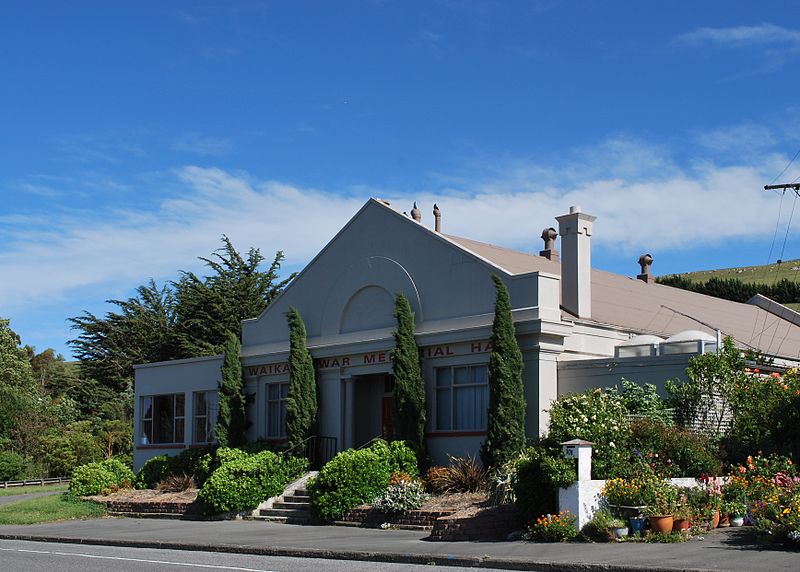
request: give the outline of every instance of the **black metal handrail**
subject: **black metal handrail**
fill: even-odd
[[[309,469],[318,470],[334,457],[337,451],[337,441],[336,437],[313,435],[299,443],[282,452],[284,456],[294,456],[305,457],[309,462]]]
[[[375,443],[379,441],[384,441],[386,440],[383,435],[379,435],[375,437],[374,437],[368,441],[357,447],[356,450],[358,450],[365,449],[371,446]]]

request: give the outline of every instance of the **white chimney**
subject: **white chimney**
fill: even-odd
[[[562,215],[556,218],[559,224],[559,233],[561,237],[561,290],[562,306],[571,313],[581,318],[591,318],[591,249],[590,238],[592,234],[592,226],[597,217],[582,213],[580,206],[571,206],[569,214]]]

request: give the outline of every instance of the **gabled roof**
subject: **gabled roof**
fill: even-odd
[[[636,279],[599,270],[592,270],[592,318],[586,322],[611,325],[638,333],[648,333],[666,337],[682,331],[702,329],[714,333],[715,328],[734,338],[741,347],[751,347],[766,354],[794,359],[800,358],[800,326],[793,321],[755,305],[738,303],[655,283],[648,284]],[[560,274],[560,264],[544,257],[455,236],[447,236],[451,241],[467,251],[474,253],[514,274],[519,274],[537,271]],[[571,320],[576,318],[565,312],[564,317]]]

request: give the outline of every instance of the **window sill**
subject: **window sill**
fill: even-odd
[[[174,443],[170,444],[151,444],[143,445],[141,444],[136,446],[136,450],[155,449],[185,449],[186,445],[182,443]]]
[[[218,445],[217,444],[216,442],[208,442],[206,443],[192,443],[187,446],[187,448],[194,449],[212,448]]]
[[[426,438],[449,437],[461,437],[484,436],[487,434],[485,430],[479,430],[477,431],[439,431],[426,433]]]

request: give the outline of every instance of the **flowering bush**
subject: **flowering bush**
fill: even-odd
[[[419,481],[413,480],[406,474],[399,474],[395,473],[392,477],[389,485],[386,490],[373,501],[373,508],[388,513],[396,513],[411,510],[419,509],[430,497],[424,490],[423,484]]]
[[[555,402],[550,410],[550,425],[548,438],[549,442],[557,443],[577,438],[593,442],[593,457],[592,470],[594,478],[610,478],[618,475],[621,467],[628,465],[628,448],[629,424],[626,418],[626,409],[616,394],[613,395],[601,389],[568,395]]]
[[[577,536],[578,532],[576,528],[576,524],[577,518],[568,511],[563,511],[556,514],[549,514],[541,516],[534,521],[528,528],[526,539],[533,540],[538,540],[546,542],[560,542],[573,539]]]

